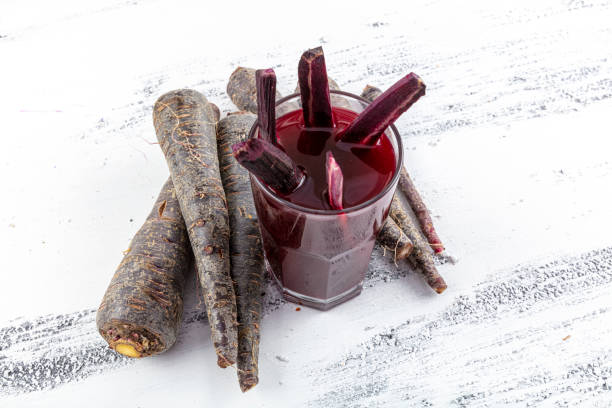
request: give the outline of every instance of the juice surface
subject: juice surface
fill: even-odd
[[[358,113],[334,106],[333,113],[335,127],[330,129],[326,128],[304,128],[302,109],[288,113],[276,120],[277,139],[280,146],[305,172],[306,178],[302,185],[292,193],[286,195],[278,194],[283,198],[293,203],[309,208],[325,210],[331,209],[327,197],[326,169],[325,164],[326,152],[331,151],[342,171],[344,179],[343,200],[343,208],[348,208],[362,203],[374,197],[381,192],[391,179],[396,166],[394,149],[386,134],[381,137],[375,146],[366,146],[336,141],[336,136],[352,122]]]

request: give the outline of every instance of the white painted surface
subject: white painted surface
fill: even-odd
[[[4,267],[0,277],[0,343],[0,406],[145,406],[304,406],[526,406],[612,406],[611,298],[612,280],[612,128],[609,117],[612,110],[612,3],[604,1],[472,2],[433,1],[357,3],[310,2],[297,12],[284,1],[272,5],[268,16],[257,3],[142,1],[3,1],[0,5],[0,121],[2,125],[0,227],[0,249]],[[439,233],[459,263],[439,267],[450,287],[442,296],[435,296],[413,272],[398,272],[389,260],[373,260],[371,278],[361,296],[326,313],[280,303],[271,287],[262,328],[259,386],[241,395],[233,371],[216,368],[206,322],[185,323],[178,345],[164,355],[135,362],[111,359],[104,351],[91,317],[114,270],[167,176],[167,167],[157,145],[150,115],[156,97],[179,86],[199,89],[226,113],[234,109],[223,89],[235,66],[275,67],[283,94],[295,87],[297,62],[302,50],[322,43],[329,72],[345,90],[357,93],[368,83],[384,88],[409,71],[419,73],[428,85],[428,94],[396,123],[405,139],[408,168],[435,217]],[[32,372],[30,379],[45,379],[43,384],[19,385],[12,376],[17,367],[38,367],[46,360],[50,372]],[[185,315],[192,319],[196,309],[192,300]]]

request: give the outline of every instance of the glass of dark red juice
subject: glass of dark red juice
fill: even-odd
[[[373,147],[337,141],[336,136],[369,104],[364,98],[341,91],[330,91],[334,124],[334,128],[305,128],[299,94],[289,95],[276,103],[276,124],[278,145],[304,170],[305,177],[299,188],[287,195],[275,191],[251,174],[251,184],[262,236],[266,266],[280,287],[286,300],[325,310],[360,294],[376,237],[384,222],[398,181],[403,152],[401,138],[392,124]],[[325,160],[327,151],[331,151],[344,174],[343,210],[333,210],[328,202]],[[256,122],[248,137],[259,137],[259,128]]]

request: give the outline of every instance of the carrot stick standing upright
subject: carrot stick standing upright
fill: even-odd
[[[218,357],[218,366],[225,367],[234,364],[237,358],[237,318],[235,294],[230,274],[229,253],[229,226],[225,195],[219,172],[215,127],[216,121],[215,115],[204,96],[193,90],[183,89],[166,93],[159,98],[154,106],[153,117],[158,140],[166,158],[194,254],[200,282],[207,310],[213,344]]]
[[[298,76],[305,127],[313,128],[314,127],[329,128],[333,127],[333,120],[329,90],[325,61],[323,51],[321,47],[308,50],[303,53],[298,66]]]
[[[270,69],[256,70],[256,86],[257,92],[258,118],[260,134],[263,139],[273,144],[277,144],[276,135],[276,114],[275,110],[276,84],[276,76],[274,70]]]

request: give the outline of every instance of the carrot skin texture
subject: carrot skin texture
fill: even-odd
[[[257,101],[256,78],[255,80],[256,70],[252,68],[243,67],[239,67],[234,70],[229,79],[226,89],[227,94],[235,105],[241,110],[257,114],[258,110]],[[281,98],[280,93],[276,92],[276,98],[277,100]]]
[[[212,111],[213,117],[215,122],[218,122],[220,118],[220,111],[217,105],[214,104],[209,102],[208,104]]]
[[[182,218],[177,198],[174,191],[172,182],[169,178],[164,185],[146,221],[136,234],[117,269],[97,311],[96,321],[99,332],[113,349],[122,344],[133,346],[141,358],[166,351],[175,343],[180,326],[183,309],[183,290],[185,277],[192,257],[185,225]]]
[[[216,123],[215,114],[203,95],[191,89],[182,89],[169,92],[161,96],[154,105],[153,118],[159,144],[166,158],[194,254],[199,279],[207,311],[213,345],[218,357],[218,366],[225,367],[234,364],[237,358],[237,318],[235,294],[230,274],[229,253],[229,222],[225,195],[219,172],[215,127]]]
[[[414,103],[425,94],[425,85],[419,76],[412,72],[398,81],[371,103],[339,136],[344,142],[355,143],[360,143],[368,145],[374,145],[378,140],[385,130],[391,124]]]
[[[428,209],[421,197],[404,165],[402,166],[399,183],[399,189],[404,194],[419,222],[421,229],[425,235],[431,247],[436,254],[444,251],[444,246],[439,237],[436,231]],[[382,94],[382,91],[378,88],[367,84],[360,96],[367,100],[372,101]]]
[[[220,168],[227,199],[231,231],[230,238],[230,255],[231,271],[235,288],[238,316],[238,350],[237,363],[239,384],[242,391],[246,392],[258,383],[258,360],[260,336],[259,330],[262,312],[262,293],[264,281],[264,270],[262,244],[251,188],[249,173],[233,158],[231,146],[247,138],[249,131],[255,120],[255,116],[249,113],[229,115],[217,124],[217,138]]]
[[[329,77],[326,79],[328,80],[328,84],[329,90],[341,90],[340,87],[337,82],[333,79]],[[300,93],[300,89],[299,80],[298,83],[295,88],[294,91],[294,93]]]
[[[333,127],[333,120],[328,81],[323,51],[321,46],[304,52],[298,65],[298,77],[305,127],[314,128],[314,127],[329,128]]]

